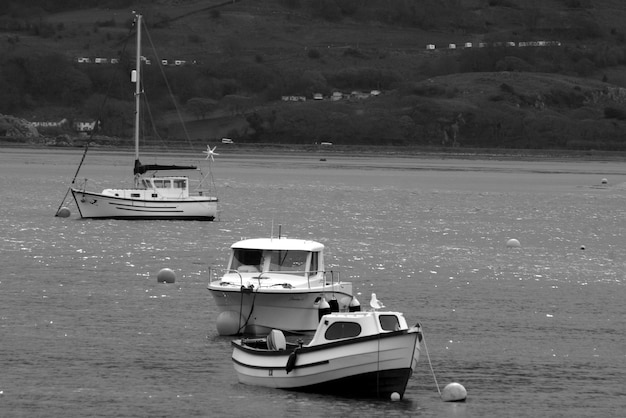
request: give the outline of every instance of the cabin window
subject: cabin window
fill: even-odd
[[[140,198],[140,194],[138,193],[131,193],[131,197],[134,198]]]
[[[307,258],[309,253],[308,251],[286,250],[273,250],[271,251],[264,251],[263,256],[265,260],[269,260],[269,271],[277,272],[294,273],[299,272],[303,274],[306,269]]]
[[[239,270],[239,267],[244,266],[255,266],[259,271],[263,269],[261,268],[262,254],[262,250],[254,249],[234,249],[234,254],[231,267],[229,268],[232,270]]]
[[[397,316],[393,315],[380,315],[379,320],[382,329],[386,331],[396,331],[400,329],[400,325]]]
[[[319,253],[317,252],[313,252],[312,254],[311,261],[310,270],[309,270],[311,275],[314,275],[318,273]]]
[[[326,330],[325,335],[326,340],[336,340],[345,338],[349,338],[358,336],[361,332],[361,327],[358,323],[350,322],[335,322]]]
[[[170,180],[166,179],[155,179],[154,178],[153,183],[156,188],[170,188]]]
[[[154,193],[152,193],[151,196],[153,198],[157,198],[158,196],[158,194]]]
[[[186,180],[182,179],[177,179],[173,180],[174,184],[174,188],[185,189],[186,187]]]

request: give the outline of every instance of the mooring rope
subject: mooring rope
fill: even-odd
[[[111,77],[107,86],[106,93],[101,102],[97,112],[98,117],[95,122],[94,126],[87,140],[83,154],[80,162],[72,180],[71,185],[66,192],[64,197],[55,214],[57,218],[61,209],[65,203],[73,185],[75,185],[76,179],[83,164],[89,148],[89,145],[92,141],[101,123],[101,117],[104,112],[104,108],[109,97],[115,77]],[[124,56],[128,42],[133,31],[133,27],[131,27],[128,34],[125,39],[123,47],[119,54],[120,58]]]
[[[441,391],[438,384],[433,367],[431,361],[428,350],[424,333],[423,328],[422,331],[422,337],[426,354],[431,372],[440,397],[441,397]]]

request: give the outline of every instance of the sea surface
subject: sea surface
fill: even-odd
[[[626,411],[626,162],[415,158],[384,156],[359,157],[306,155],[232,155],[227,147],[220,147],[211,167],[221,204],[217,222],[80,220],[74,203],[64,199],[83,151],[0,148],[0,266],[0,416],[5,417],[347,417],[618,417]],[[426,347],[402,401],[353,399],[268,389],[239,384],[231,362],[231,338],[216,335],[216,308],[207,289],[210,269],[224,267],[230,244],[243,238],[278,236],[318,240],[325,244],[327,267],[341,272],[341,279],[352,281],[365,308],[372,292],[390,309],[402,311],[410,322],[423,324]],[[77,178],[88,177],[94,189],[132,183],[132,155],[90,151]],[[465,403],[444,403],[437,392],[452,381],[462,384],[469,394]],[[176,272],[176,283],[159,284],[155,276],[164,267]],[[54,217],[61,204],[71,209],[71,217]],[[143,162],[172,162],[160,157],[146,157]],[[507,247],[509,239],[518,239],[520,247]]]

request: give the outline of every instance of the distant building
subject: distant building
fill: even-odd
[[[336,91],[334,92],[333,92],[330,98],[331,101],[338,101],[342,99],[343,98],[343,94],[340,92]]]
[[[97,121],[74,121],[72,126],[76,132],[92,132],[95,128]]]
[[[31,122],[32,126],[39,128],[61,127],[67,124],[68,120],[64,118],[62,120],[58,121],[35,121]]]

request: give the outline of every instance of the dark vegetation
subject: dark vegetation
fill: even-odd
[[[191,137],[212,141],[227,135],[237,142],[310,144],[324,141],[347,145],[424,146],[508,148],[626,150],[626,29],[626,5],[620,0],[553,0],[521,2],[506,0],[352,0],[180,1],[80,0],[11,2],[0,3],[0,72],[0,113],[39,119],[102,120],[100,135],[130,137],[133,115],[133,89],[128,76],[134,65],[133,9],[144,14],[149,34],[144,45],[154,42],[158,54],[146,48],[145,55],[154,64],[145,66],[145,91],[159,136],[173,142],[183,137],[168,96],[173,95],[188,124]],[[381,91],[379,96],[328,101],[332,92],[364,92]],[[118,58],[119,64],[78,64],[78,57]],[[547,46],[505,47],[507,42],[559,41]],[[185,60],[186,65],[159,67],[160,59]],[[282,102],[282,96],[306,96],[307,102]],[[315,92],[325,95],[326,100],[311,100]],[[426,51],[426,44],[437,44],[436,51]],[[449,43],[457,44],[457,49],[447,49]],[[478,49],[479,41],[489,46]]]

